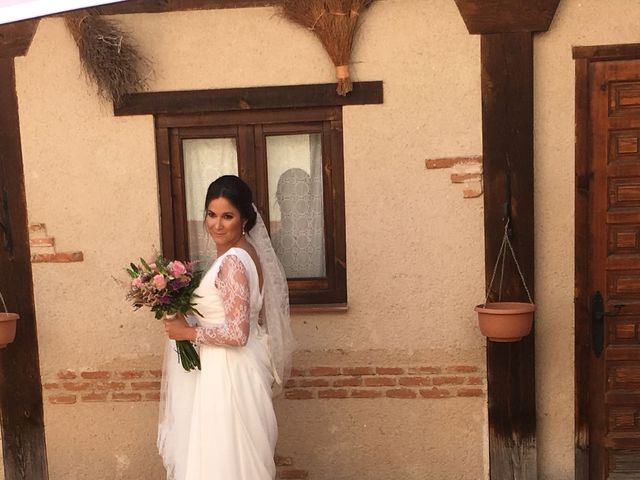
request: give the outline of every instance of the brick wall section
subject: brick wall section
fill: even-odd
[[[284,398],[291,400],[332,399],[371,399],[380,398],[411,399],[444,399],[458,397],[486,397],[485,373],[478,367],[470,365],[449,365],[443,366],[405,365],[401,366],[319,366],[302,369],[294,368],[284,391]],[[84,402],[131,402],[160,401],[161,370],[118,370],[114,371],[98,370],[65,370],[57,373],[53,379],[43,379],[43,395],[50,404],[68,405]]]
[[[450,177],[453,184],[463,184],[463,198],[476,198],[482,195],[483,191],[482,176],[482,156],[463,156],[461,157],[451,157],[428,159],[424,162],[427,169],[435,169],[450,168],[452,172]]]
[[[43,381],[43,396],[52,404],[62,404],[67,405],[82,402],[131,402],[160,401],[161,370],[130,370],[108,371],[85,371],[65,370],[59,372],[54,379]]]
[[[79,262],[83,261],[83,252],[79,251],[65,252],[57,252],[55,245],[55,239],[47,234],[46,226],[42,223],[33,223],[29,225],[29,235],[31,254],[31,263],[62,263]]]
[[[484,397],[486,393],[484,373],[478,367],[469,365],[452,365],[448,366],[418,366],[314,367],[306,369],[295,368],[285,388],[285,398],[293,400],[328,399],[363,398],[434,399],[443,399],[457,397]]]
[[[275,458],[274,458],[276,466],[277,471],[276,480],[306,480],[308,477],[308,472],[304,470],[294,467],[291,457],[287,457],[281,456],[276,454]]]

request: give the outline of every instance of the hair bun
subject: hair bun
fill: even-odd
[[[253,205],[251,205],[251,209],[249,214],[247,216],[247,221],[245,225],[245,231],[248,232],[255,226],[257,219],[257,215],[256,211],[253,207]]]

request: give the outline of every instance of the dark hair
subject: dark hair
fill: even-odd
[[[224,198],[230,202],[234,207],[238,209],[243,220],[247,220],[244,229],[248,233],[256,223],[257,215],[253,207],[251,188],[241,179],[234,175],[225,175],[220,177],[211,183],[208,188],[205,201],[205,213],[212,200],[219,198]]]

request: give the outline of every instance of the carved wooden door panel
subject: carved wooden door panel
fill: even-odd
[[[591,143],[590,159],[592,176],[589,189],[590,227],[589,281],[592,298],[591,338],[592,348],[589,367],[589,463],[590,479],[640,479],[640,60],[592,62],[589,70]]]

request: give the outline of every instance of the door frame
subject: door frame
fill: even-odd
[[[591,162],[590,153],[591,142],[590,127],[590,99],[589,70],[592,63],[605,61],[634,60],[640,59],[640,44],[626,44],[573,47],[573,57],[575,61],[575,240],[575,292],[574,296],[575,348],[575,480],[589,480],[589,399],[588,395],[589,375],[589,362],[591,350],[590,326],[589,255],[590,251],[589,214],[589,185],[591,178],[590,166]]]

